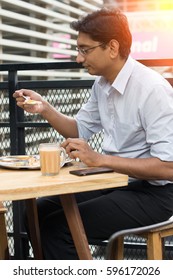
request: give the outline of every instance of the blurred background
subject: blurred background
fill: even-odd
[[[13,1],[9,0],[0,0],[0,63],[16,63],[39,62],[66,61],[75,61],[76,54],[76,32],[69,27],[69,23],[86,13],[93,11],[103,6],[113,6],[119,8],[127,15],[132,33],[133,37],[132,56],[137,59],[161,59],[173,57],[173,0],[17,0]],[[64,76],[61,71],[37,71],[37,77],[60,77]],[[87,73],[79,71],[70,74],[66,73],[65,77],[88,77]],[[172,67],[160,69],[166,76],[172,76]],[[0,79],[3,80],[7,73],[1,73]],[[25,71],[25,76],[32,74]],[[21,71],[20,75],[24,75]]]

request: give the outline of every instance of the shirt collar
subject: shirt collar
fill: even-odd
[[[118,74],[114,81],[110,87],[108,94],[109,96],[109,94],[112,90],[113,89],[117,91],[122,95],[123,95],[127,84],[130,77],[132,73],[134,66],[134,60],[130,55],[122,68]],[[99,81],[99,84],[103,86],[108,86],[107,83],[107,82],[104,77],[101,77]]]

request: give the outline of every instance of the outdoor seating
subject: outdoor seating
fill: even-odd
[[[154,224],[148,226],[129,229],[119,231],[113,234],[109,239],[106,251],[106,259],[109,259],[114,260],[112,259],[123,260],[124,258],[124,238],[125,236],[136,235],[146,239],[147,250],[147,259],[150,260],[162,260],[164,255],[164,237],[168,237],[173,235],[173,216],[168,220],[160,223]]]
[[[74,62],[56,62],[54,63],[47,63],[5,64],[0,64],[0,73],[8,72],[7,81],[1,82],[0,85],[0,90],[2,97],[2,102],[1,106],[2,110],[2,118],[0,126],[2,131],[2,144],[1,151],[2,155],[33,154],[37,154],[37,148],[40,142],[53,141],[62,141],[62,137],[54,133],[52,127],[44,121],[42,121],[39,115],[33,115],[23,114],[22,110],[17,110],[16,107],[15,100],[13,100],[12,95],[16,88],[28,88],[37,89],[42,96],[45,97],[55,107],[60,106],[62,112],[74,116],[81,106],[90,97],[90,90],[93,84],[93,79],[81,79],[57,80],[45,79],[36,81],[28,79],[24,80],[20,79],[20,71],[37,71],[41,69],[46,71],[52,69],[56,72],[60,69],[68,72],[72,69],[83,71],[81,65]],[[4,199],[4,206],[8,206],[8,215],[6,220],[8,236],[9,251],[13,253],[12,258],[15,259],[23,259],[32,258],[32,252],[27,235],[22,229],[21,215],[23,207],[23,202],[19,201],[11,202],[6,202]],[[145,60],[139,61],[150,67],[154,67],[167,66],[172,67],[173,63],[173,59],[165,60],[153,59],[155,60]],[[93,148],[101,152],[102,134],[100,133],[90,140]],[[106,242],[104,242],[104,246],[95,244],[92,248],[94,252],[95,258],[103,259],[103,253],[101,256],[100,251],[104,253]],[[172,235],[167,243],[167,249],[172,250],[173,238],[173,233]],[[3,226],[0,226],[0,250],[2,251],[1,243],[4,244],[2,240],[3,233],[2,235]],[[142,251],[143,244],[134,244],[134,241],[133,244],[129,244],[129,246],[138,247],[138,251]],[[0,212],[0,219],[3,221],[6,212]],[[134,250],[129,253],[129,258],[133,259],[135,251]],[[173,77],[167,79],[173,87]],[[125,243],[125,249],[128,247]],[[10,75],[14,73],[16,75]]]

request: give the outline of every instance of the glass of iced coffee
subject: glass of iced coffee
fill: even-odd
[[[60,147],[60,144],[58,143],[41,143],[39,146],[40,162],[40,166],[42,175],[47,176],[53,176],[58,175],[61,167],[62,166],[64,165],[66,158],[66,153],[64,148]]]

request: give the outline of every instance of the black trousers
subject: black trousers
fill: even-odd
[[[122,229],[131,228],[148,225],[154,223],[163,221],[169,218],[173,213],[173,184],[168,184],[164,186],[154,186],[145,181],[135,181],[127,186],[113,189],[87,192],[76,194],[76,198],[86,233],[88,240],[91,245],[93,241],[98,241],[107,240],[113,233]],[[37,201],[40,227],[44,258],[51,260],[69,260],[78,259],[78,258],[69,229],[58,196],[39,198]]]

